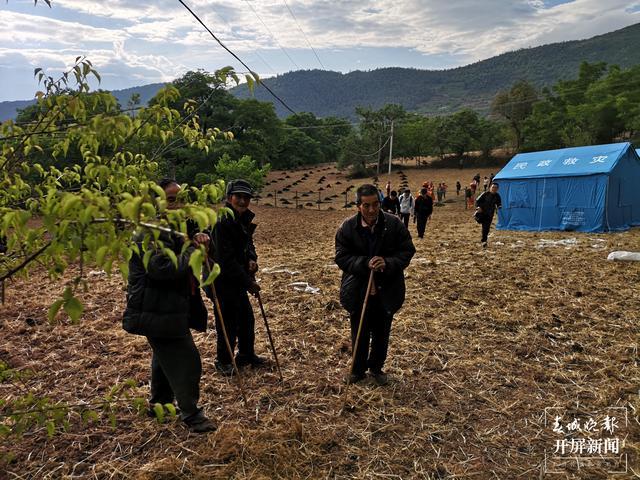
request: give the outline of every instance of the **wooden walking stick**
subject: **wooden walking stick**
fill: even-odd
[[[214,284],[211,284],[215,308],[218,314],[220,324],[227,349],[231,359],[233,369],[236,374],[244,405],[246,406],[247,402],[242,377],[236,363],[234,354],[230,344],[219,302],[216,290]],[[206,259],[207,268],[211,271],[210,261],[207,254]]]
[[[276,364],[281,383],[283,380],[283,376],[281,372],[280,365],[278,359],[277,354],[267,318],[261,298],[260,294],[258,291],[256,295],[265,325],[269,340]]]
[[[343,399],[343,403],[341,408],[339,414],[343,411],[346,404],[348,391],[350,383],[350,378],[353,373],[353,369],[357,352],[358,345],[361,332],[366,309],[373,281],[374,274],[374,270],[371,270],[369,278],[365,297],[360,317],[358,329],[355,342],[353,348],[351,364],[348,376]]]

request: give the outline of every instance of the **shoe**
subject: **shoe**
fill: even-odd
[[[482,242],[480,243],[482,243],[482,247],[485,248],[487,248],[487,244],[488,245],[486,241]]]
[[[234,372],[234,369],[232,364],[225,364],[220,362],[216,360],[215,362],[215,366],[216,370],[224,376],[232,376]]]
[[[350,384],[354,384],[359,382],[365,378],[367,376],[363,373],[354,373],[347,375],[345,379],[345,383]]]
[[[381,370],[377,371],[371,371],[371,374],[375,382],[378,386],[384,386],[388,384],[389,382],[388,375]]]
[[[195,433],[202,433],[211,432],[217,430],[217,426],[209,419],[203,415],[190,422],[185,422],[190,432]]]
[[[237,354],[235,358],[236,364],[239,367],[249,365],[253,367],[259,367],[263,366],[268,363],[267,359],[254,354],[250,355],[241,354]]]

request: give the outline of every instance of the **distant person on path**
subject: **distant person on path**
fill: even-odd
[[[478,187],[479,187],[481,178],[480,173],[477,173],[473,178],[473,179]]]
[[[414,199],[409,189],[405,189],[403,193],[399,196],[400,208],[400,216],[404,223],[406,228],[408,228],[410,216],[414,206]]]
[[[442,183],[439,183],[437,189],[437,201],[440,202],[442,201],[443,194]]]
[[[491,185],[493,182],[494,177],[494,173],[491,173],[489,177],[489,184]]]
[[[427,188],[422,188],[419,196],[415,199],[414,216],[417,226],[418,238],[424,238],[424,235],[427,223],[433,212],[433,202],[431,197],[427,193]]]
[[[266,359],[255,354],[255,321],[252,307],[249,300],[248,294],[256,295],[260,290],[260,286],[256,283],[255,274],[258,270],[257,255],[252,237],[256,227],[253,221],[255,214],[249,209],[253,193],[251,185],[243,179],[236,179],[228,183],[226,193],[227,197],[226,206],[232,210],[234,216],[227,216],[219,220],[214,227],[212,235],[212,257],[220,266],[221,272],[214,283],[231,349],[234,352],[237,341],[238,352],[234,357],[238,368],[249,365],[256,367],[266,364]],[[223,375],[228,376],[234,374],[232,362],[224,337],[218,312],[214,309],[216,324],[217,340],[215,368]],[[207,294],[212,299],[212,292],[210,288]]]
[[[198,404],[200,393],[199,386],[202,369],[200,355],[191,335],[190,328],[205,332],[207,323],[207,310],[203,302],[198,284],[188,263],[198,244],[208,245],[210,240],[208,234],[196,233],[191,243],[184,249],[184,237],[171,233],[159,232],[158,247],[154,249],[145,268],[142,256],[134,253],[129,263],[127,302],[123,318],[123,327],[127,332],[145,336],[152,350],[150,397],[148,415],[155,416],[154,405],[170,404],[177,400],[181,419],[192,432],[201,433],[215,430],[216,426],[204,414]],[[168,208],[175,208],[180,187],[175,181],[166,179],[159,183],[165,192]],[[177,265],[164,253],[160,246],[173,252],[177,261]],[[141,253],[143,238],[141,233],[136,239]]]
[[[356,193],[357,214],[345,220],[339,228],[335,238],[335,262],[343,272],[340,291],[340,302],[350,315],[352,349],[356,349],[352,375],[346,380],[350,383],[355,383],[365,378],[367,367],[378,385],[388,384],[388,379],[383,369],[387,354],[393,316],[402,306],[405,296],[404,270],[409,264],[415,250],[410,234],[398,218],[381,211],[375,187],[371,185],[361,185]],[[358,345],[355,345],[361,312],[371,270],[376,272],[368,301]]]
[[[459,180],[457,181],[456,182],[456,195],[459,196],[461,189],[461,184]]]
[[[490,228],[496,209],[500,209],[502,207],[501,198],[498,192],[499,185],[497,183],[493,183],[488,191],[483,193],[477,198],[476,203],[477,210],[475,214],[479,217],[482,228],[482,238],[481,240],[483,247],[486,247]]]
[[[447,182],[442,182],[442,186],[443,198],[444,201],[446,198],[446,194],[448,187],[446,183]]]
[[[489,179],[486,175],[483,180],[483,191],[486,192],[489,184]]]
[[[382,210],[388,213],[398,216],[400,215],[400,202],[397,196],[397,191],[391,191],[389,196],[385,197],[382,203]]]
[[[465,187],[464,193],[465,199],[465,209],[469,209],[473,208],[474,201],[473,200],[473,195],[472,191],[470,187]]]
[[[389,197],[391,192],[391,184],[390,180],[388,180],[386,186],[386,197]]]

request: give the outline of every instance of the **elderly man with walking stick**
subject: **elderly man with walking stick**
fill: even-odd
[[[267,363],[265,358],[257,356],[254,349],[255,339],[255,321],[253,311],[247,293],[258,296],[260,289],[254,276],[258,269],[257,256],[253,242],[253,234],[256,226],[252,221],[255,215],[249,208],[253,192],[251,185],[246,180],[238,179],[230,182],[227,186],[227,200],[226,205],[234,214],[223,218],[215,225],[212,234],[213,259],[220,265],[221,272],[214,282],[214,288],[206,292],[211,299],[215,290],[220,310],[214,310],[216,322],[217,338],[217,359],[215,363],[216,369],[226,377],[234,373],[234,363],[239,367],[250,365],[257,368]],[[232,354],[236,346],[237,341],[238,351],[234,361]]]
[[[341,304],[350,313],[352,346],[352,362],[350,372],[346,379],[347,385],[365,379],[367,367],[377,385],[387,385],[388,379],[383,369],[387,354],[392,318],[402,305],[405,297],[404,269],[408,266],[415,250],[409,231],[396,216],[381,211],[376,186],[365,184],[358,188],[356,194],[357,214],[345,220],[338,230],[335,238],[336,262],[343,272],[340,293]]]

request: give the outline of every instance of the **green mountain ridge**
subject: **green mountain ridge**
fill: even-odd
[[[122,108],[127,108],[127,103],[133,94],[138,93],[140,96],[140,105],[146,105],[150,99],[154,97],[160,88],[164,87],[166,83],[155,83],[146,85],[111,91],[111,92],[120,104]],[[19,109],[23,109],[30,105],[35,104],[37,100],[26,100],[8,101],[0,102],[0,122],[10,119],[15,119]]]
[[[265,79],[264,83],[294,110],[311,112],[320,117],[332,116],[354,117],[355,106],[366,106],[378,109],[388,103],[402,104],[406,110],[426,114],[442,114],[451,113],[466,107],[485,113],[489,110],[493,97],[499,90],[508,89],[518,80],[526,79],[538,87],[548,86],[562,79],[575,79],[581,62],[603,62],[625,68],[640,63],[640,23],[625,28],[584,40],[568,41],[512,51],[468,65],[446,70],[421,70],[409,68],[384,68],[368,71],[355,71],[344,74],[338,72],[315,70],[296,71]],[[253,95],[259,100],[272,101],[279,116],[286,116],[290,113],[263,88],[257,86]],[[243,98],[251,95],[244,84],[231,90],[234,95]]]
[[[422,70],[410,68],[389,67],[368,71],[355,71],[344,74],[339,72],[318,70],[303,70],[286,73],[262,81],[296,112],[311,112],[320,117],[334,116],[355,118],[355,106],[361,106],[378,109],[389,103],[402,104],[407,111],[431,115],[452,113],[466,107],[485,113],[489,111],[492,99],[498,91],[510,88],[517,80],[526,79],[539,88],[553,84],[559,80],[576,78],[581,61],[605,63],[626,68],[640,63],[640,23],[619,30],[587,39],[555,43],[513,51],[471,64],[446,70]],[[133,92],[141,94],[141,104],[145,105],[164,84],[158,83],[112,91],[124,109]],[[231,89],[231,93],[240,98],[254,97],[259,100],[273,102],[279,117],[287,117],[290,113],[263,88],[257,85],[252,95],[245,84]],[[19,108],[24,108],[36,101],[0,101],[0,121],[15,117]]]

